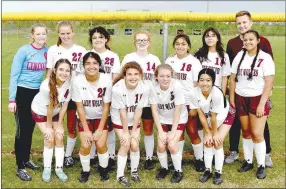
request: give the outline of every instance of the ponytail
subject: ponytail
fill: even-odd
[[[62,42],[60,37],[58,37],[57,44],[57,46],[60,46]]]
[[[250,80],[252,80],[253,73],[252,73],[257,59],[259,51],[259,43],[257,47],[257,52],[253,61],[251,65],[251,70],[249,74],[247,79]]]
[[[237,78],[240,67],[243,60],[245,56],[247,50],[245,49],[243,49],[243,54],[237,68],[237,72],[235,77],[235,81],[238,82],[238,79]]]
[[[49,84],[50,94],[49,92],[50,100],[50,107],[56,108],[55,107],[59,104],[58,97],[58,93],[56,85],[56,75],[54,71],[52,71],[52,72],[49,79]]]

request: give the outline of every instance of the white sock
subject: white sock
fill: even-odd
[[[93,141],[91,146],[90,153],[90,159],[94,159],[95,157],[96,152],[96,148],[95,141]]]
[[[198,134],[201,140],[202,142],[203,140],[204,133],[203,130],[198,130]]]
[[[208,149],[205,145],[204,148],[204,161],[206,169],[209,169],[211,173],[212,169],[212,165],[213,153],[213,147],[209,148]]]
[[[130,151],[131,168],[131,173],[135,171],[137,171],[139,165],[140,157],[140,151],[138,150],[139,151],[135,152]]]
[[[50,148],[44,147],[43,156],[44,163],[44,167],[51,168],[53,153],[53,148]]]
[[[201,140],[201,143],[197,144],[192,144],[193,149],[194,151],[194,155],[196,160],[203,160],[203,154],[204,156],[203,152],[204,148],[203,150],[203,143]]]
[[[182,140],[184,141],[178,141],[178,151],[182,156],[184,149],[184,142],[186,141]]]
[[[108,132],[107,142],[107,146],[109,155],[110,158],[115,159],[115,152],[116,142],[116,138],[114,128],[112,131]]]
[[[215,162],[215,170],[221,174],[222,174],[222,171],[224,159],[224,152],[223,147],[219,149],[218,150],[214,148]]]
[[[261,164],[264,168],[265,167],[265,163],[266,147],[265,140],[262,142],[258,143],[254,143],[254,149],[256,157],[258,168]]]
[[[126,156],[122,156],[119,154],[118,153],[117,160],[117,180],[122,176],[124,176],[124,170],[126,165],[127,159],[127,154]]]
[[[242,140],[243,142],[243,146],[244,158],[248,163],[252,163],[253,161],[253,143],[252,139],[247,139],[243,138]]]
[[[58,170],[56,169],[61,169],[63,168],[64,154],[64,146],[62,147],[56,147],[55,145],[55,161],[56,165],[55,169]]]
[[[66,157],[72,156],[72,154],[74,147],[76,143],[76,138],[70,138],[68,135],[67,138],[67,142],[65,156]]]
[[[161,153],[157,151],[158,160],[159,160],[161,167],[167,169],[168,171],[168,165],[167,152],[166,151]]]
[[[107,150],[104,154],[100,154],[98,153],[99,164],[102,168],[106,168],[108,165],[108,161],[109,157],[108,152]]]
[[[174,166],[174,169],[177,171],[182,172],[181,163],[182,165],[182,156],[179,152],[176,154],[171,154],[172,161]]]
[[[81,163],[82,167],[82,170],[85,172],[89,172],[90,170],[90,154],[86,155],[87,156],[83,156],[83,155],[79,153]]]
[[[154,148],[154,134],[153,134],[149,136],[144,136],[144,140],[146,155],[146,160],[148,159],[152,159]]]

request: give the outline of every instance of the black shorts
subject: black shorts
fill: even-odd
[[[141,118],[144,119],[153,119],[151,108],[152,107],[144,107],[143,110]]]

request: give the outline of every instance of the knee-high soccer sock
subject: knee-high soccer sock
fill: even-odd
[[[243,142],[243,146],[244,158],[248,163],[252,163],[253,161],[253,143],[252,139],[247,139],[243,138],[242,140]]]
[[[182,161],[182,156],[178,151],[177,154],[171,154],[172,161],[174,165],[174,169],[177,171],[182,172],[182,167],[181,169]]]
[[[90,154],[89,154],[85,156],[80,153],[79,154],[82,167],[82,170],[85,172],[89,172],[90,170]]]
[[[204,133],[203,130],[198,130],[198,134],[201,140],[202,141],[203,141],[203,137]]]
[[[149,136],[144,136],[144,140],[146,155],[146,160],[148,159],[152,159],[153,155],[154,147],[154,134],[153,134]]]
[[[53,154],[53,150],[55,149],[51,148],[44,147],[43,155],[44,167],[45,168],[51,168]]]
[[[130,151],[131,166],[131,173],[135,171],[137,171],[139,165],[140,155],[140,151],[138,150],[139,151],[135,152]]]
[[[91,146],[90,153],[90,159],[94,159],[95,157],[96,152],[96,148],[95,141],[93,141]]]
[[[179,141],[178,144],[178,152],[182,155],[184,151],[184,142],[186,141],[183,140],[181,141]]]
[[[224,152],[223,147],[219,149],[215,149],[214,147],[215,162],[215,170],[220,173],[222,174],[222,171],[224,159]]]
[[[72,156],[72,154],[74,147],[76,143],[76,138],[72,138],[68,136],[67,137],[67,142],[65,156],[66,157]]]
[[[197,144],[192,144],[193,149],[194,151],[194,155],[196,160],[201,160],[202,162],[203,158],[203,143],[201,140],[201,143]]]
[[[124,176],[124,170],[126,165],[127,159],[127,155],[125,156],[121,156],[118,152],[117,161],[117,180],[122,176]]]
[[[265,140],[259,143],[254,143],[254,149],[257,161],[257,163],[258,167],[262,165],[264,167],[265,167],[265,163],[266,147]]]
[[[168,171],[168,165],[167,152],[166,151],[161,153],[157,151],[158,160],[159,160],[161,167],[167,169]]]
[[[106,168],[108,165],[108,161],[109,157],[108,152],[107,150],[104,154],[100,154],[98,153],[99,164],[102,168]]]
[[[56,165],[55,170],[61,169],[63,168],[64,154],[64,146],[62,147],[56,147],[55,145],[55,161]]]
[[[112,131],[108,132],[107,142],[108,152],[110,158],[115,159],[115,152],[116,142],[116,138],[114,128]]]
[[[208,147],[204,146],[204,161],[206,169],[207,169],[211,170],[209,171],[212,172],[212,165],[213,154],[213,150],[212,146],[211,148],[206,148]]]

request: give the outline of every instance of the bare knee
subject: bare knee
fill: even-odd
[[[168,147],[171,154],[176,154],[178,152],[178,148],[176,144],[174,142],[170,142],[169,144],[168,142]]]

